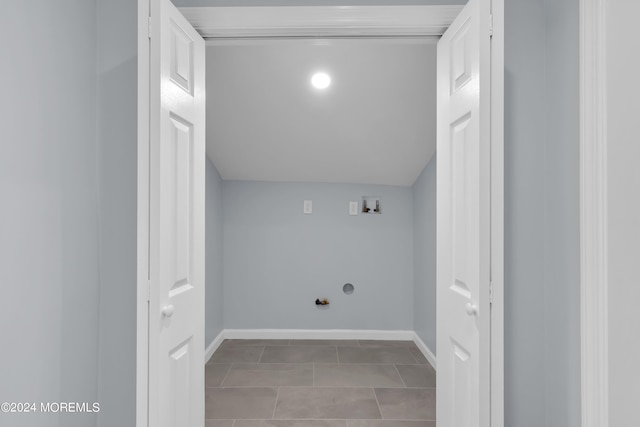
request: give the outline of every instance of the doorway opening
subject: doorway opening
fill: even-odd
[[[420,19],[431,19],[431,25],[418,24],[410,19],[411,11],[403,7],[386,7],[386,12],[405,14],[403,24],[380,24],[386,19],[378,7],[347,8],[351,20],[357,13],[378,15],[378,21],[371,24],[371,16],[358,22],[363,22],[365,29],[347,25],[334,14],[345,13],[339,8],[318,8],[312,13],[308,10],[298,10],[302,15],[292,17],[293,10],[306,8],[257,8],[251,12],[235,10],[240,8],[211,8],[199,11],[183,9],[181,13],[167,2],[153,0],[150,9],[151,22],[150,39],[141,41],[148,53],[147,57],[141,56],[141,61],[149,60],[145,68],[140,69],[141,77],[147,76],[148,88],[141,90],[141,98],[150,100],[140,117],[148,120],[147,134],[142,129],[141,136],[147,143],[141,145],[142,153],[152,153],[140,157],[145,164],[140,169],[141,204],[146,204],[147,208],[139,210],[143,224],[149,225],[146,232],[140,232],[139,241],[148,245],[140,248],[141,265],[147,268],[147,275],[140,274],[146,293],[144,303],[139,305],[139,331],[147,335],[146,342],[139,343],[138,377],[139,398],[139,424],[154,425],[163,418],[159,414],[164,413],[177,420],[189,419],[190,425],[201,425],[200,415],[194,418],[194,413],[204,415],[203,371],[198,375],[192,373],[203,368],[205,356],[198,341],[204,341],[204,277],[198,275],[204,273],[204,237],[204,182],[210,178],[200,162],[205,163],[203,124],[211,121],[203,114],[221,114],[225,109],[215,111],[203,107],[204,97],[204,61],[215,57],[206,53],[205,44],[200,35],[207,35],[207,31],[228,36],[236,30],[236,37],[261,36],[305,36],[304,31],[314,32],[315,39],[280,40],[276,42],[290,44],[323,43],[327,46],[337,43],[336,35],[349,36],[348,43],[375,43],[371,38],[353,39],[354,31],[369,31],[369,38],[376,31],[378,36],[383,35],[388,43],[416,42],[415,34],[419,29],[432,32],[428,36],[445,35],[439,42],[437,58],[438,74],[437,90],[438,130],[438,218],[437,223],[438,287],[438,371],[444,372],[438,381],[438,424],[446,425],[461,421],[455,417],[464,416],[469,425],[500,426],[502,422],[502,313],[501,287],[502,251],[501,241],[502,235],[502,115],[502,78],[501,11],[496,12],[494,3],[493,18],[490,3],[484,0],[471,0],[463,10],[459,8],[446,24],[433,20],[433,16],[442,17],[433,9],[434,15],[422,15]],[[290,271],[293,267],[283,266],[282,257],[274,259],[274,251],[261,250],[260,243],[268,238],[284,240],[285,252],[291,253],[291,247],[314,254],[308,242],[318,241],[303,232],[292,236],[289,242],[282,238],[282,212],[277,212],[280,207],[293,208],[279,190],[272,192],[273,182],[280,179],[255,179],[263,183],[248,189],[245,176],[244,182],[235,181],[227,188],[226,183],[223,192],[234,205],[234,210],[225,205],[222,215],[236,222],[224,230],[225,239],[250,243],[236,248],[224,247],[225,263],[231,258],[227,255],[234,251],[236,256],[229,269],[225,269],[223,281],[225,290],[231,298],[224,308],[237,304],[235,312],[245,311],[256,316],[257,321],[245,324],[237,319],[210,343],[207,356],[210,356],[223,339],[257,338],[262,339],[307,339],[358,340],[358,347],[368,338],[380,339],[411,340],[416,336],[412,329],[404,327],[370,327],[371,323],[384,318],[384,312],[379,309],[377,316],[363,326],[340,327],[339,318],[330,318],[325,315],[338,311],[341,301],[345,314],[341,321],[352,321],[354,305],[361,301],[375,307],[375,299],[366,300],[368,279],[355,283],[356,291],[352,296],[342,292],[342,286],[348,278],[341,277],[336,285],[336,297],[327,298],[322,289],[313,289],[314,301],[322,301],[313,310],[304,324],[304,317],[298,317],[301,327],[289,319],[283,320],[287,305],[279,306],[280,301],[289,297],[307,298],[304,286],[292,286],[289,290],[292,295],[275,292],[273,284],[265,287],[242,288],[247,282],[255,283],[266,276],[263,272],[252,278],[250,265],[242,266],[242,259],[252,256],[254,260],[262,259],[267,261],[266,270],[272,269],[273,277],[282,277],[282,270]],[[341,196],[343,205],[342,220],[351,221],[360,220],[361,224],[353,228],[362,227],[365,221],[379,226],[390,219],[401,203],[393,194],[382,194],[383,190],[364,186],[366,182],[356,189],[351,189]],[[258,173],[284,174],[287,169],[289,174],[313,172],[315,159],[319,171],[331,169],[331,163],[322,159],[322,152],[314,152],[311,160],[296,163],[295,156],[286,158],[277,167],[269,169],[264,166],[283,160],[272,156],[274,150],[253,145],[245,148],[244,162],[250,161],[249,167],[244,166],[245,174]],[[298,184],[298,188],[289,189],[301,203],[296,208],[298,221],[305,221],[307,230],[313,230],[321,216],[331,212],[331,196],[326,196],[327,190]],[[312,107],[322,113],[330,92],[341,87],[341,77],[326,66],[319,65],[308,72],[308,90],[316,91],[311,98]],[[334,240],[347,249],[352,243],[353,253],[364,253],[368,259],[387,242],[379,239],[370,241],[365,237],[353,240],[336,230],[337,226],[332,226]],[[300,124],[301,119],[295,119],[296,110],[289,111],[288,115],[295,118],[288,122],[268,119],[270,110],[253,110],[249,102],[243,106],[252,120],[268,117],[262,124],[264,130],[276,126],[293,128]],[[176,304],[181,303],[191,292],[196,296],[196,302],[191,303],[188,317],[196,322],[191,334],[181,335],[163,344],[176,328],[190,330]],[[235,121],[235,130],[247,140],[255,142],[265,131],[247,138],[256,127],[255,123],[241,116],[237,111],[225,120],[225,124]],[[220,174],[230,176],[228,171],[220,171],[234,162],[241,137],[228,147],[218,147],[218,156],[207,147],[210,157],[225,157],[226,161],[217,164]],[[318,25],[299,26],[304,13],[316,20],[333,23],[322,30],[337,32],[331,37],[317,38]],[[311,262],[300,267],[311,277],[321,275],[325,270],[317,268],[321,257],[316,252]],[[255,40],[240,39],[213,42],[213,50],[222,46],[240,45],[247,49]],[[324,130],[311,120],[299,128],[310,130],[309,134],[315,136]],[[348,166],[366,162],[368,150],[361,147],[353,152],[359,153],[361,161],[349,159]],[[260,93],[271,82],[267,79],[242,91]],[[274,234],[268,235],[270,230],[250,228],[242,219],[270,227]],[[162,217],[161,202],[168,203],[166,211],[171,211],[171,206],[178,206],[172,216]],[[267,71],[273,62],[256,60],[253,67]],[[367,136],[372,143],[386,127],[369,126],[377,131]],[[435,363],[435,357],[423,343],[418,349]],[[313,319],[331,319],[325,328],[314,326]],[[166,274],[169,285],[165,293],[160,284]],[[162,240],[164,226],[171,230],[166,240]],[[299,145],[298,150],[313,150],[313,146]],[[174,266],[172,270],[162,273],[162,265]],[[291,109],[291,103],[284,103],[277,108]],[[336,343],[335,348],[338,359],[342,349]],[[231,168],[232,174],[244,168],[240,166]],[[218,87],[219,92],[230,88],[225,85]],[[328,270],[334,269],[338,263],[334,260]],[[275,320],[265,321],[265,312]],[[254,305],[247,310],[245,306],[250,300]],[[231,68],[238,74],[242,73],[242,68]],[[337,139],[335,135],[329,134],[326,140]],[[199,35],[193,30],[191,23],[198,27]],[[393,160],[393,151],[387,155],[389,161]],[[217,402],[224,402],[224,396],[218,396]],[[226,96],[227,101],[233,102],[234,96]],[[336,182],[348,182],[353,179],[345,178]],[[356,166],[342,170],[354,172]],[[324,111],[324,120],[332,109]],[[325,237],[331,233],[319,229]],[[361,91],[365,96],[376,92]],[[181,206],[187,206],[192,210],[183,211]],[[190,398],[176,399],[177,394]],[[278,262],[268,264],[270,257]],[[185,273],[176,274],[182,266]],[[236,285],[228,287],[231,278]],[[306,197],[308,192],[314,192],[313,197]],[[377,264],[384,264],[385,255]],[[363,236],[376,235],[367,231]],[[275,347],[272,352],[284,351]],[[313,186],[327,185],[315,182]],[[425,13],[430,7],[422,7]],[[246,18],[255,12],[254,18]],[[154,131],[158,139],[154,143]],[[189,178],[181,180],[181,174]],[[497,14],[499,25],[495,26]],[[341,157],[333,155],[334,161]],[[173,199],[165,194],[174,194]],[[274,218],[268,215],[275,211]],[[158,344],[167,345],[158,349]],[[429,41],[433,47],[435,39]],[[188,96],[182,101],[183,93]],[[348,129],[346,125],[337,128]],[[215,22],[225,22],[216,26]],[[154,82],[154,72],[158,75]],[[337,169],[333,175],[341,173]],[[303,279],[302,284],[310,282]],[[262,40],[263,44],[271,42]]]

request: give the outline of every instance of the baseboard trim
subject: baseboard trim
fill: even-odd
[[[437,371],[436,361],[436,357],[418,335],[415,331],[413,334],[413,340],[417,346],[431,365]]]
[[[310,329],[227,329],[223,331],[225,339],[332,339],[336,340],[343,339],[401,340],[413,340],[415,335],[413,331],[407,330],[355,330],[333,329],[322,330]]]
[[[408,330],[345,330],[341,329],[331,330],[287,329],[226,329],[221,331],[218,335],[207,347],[205,353],[205,363],[209,361],[213,354],[220,346],[225,339],[318,339],[351,340],[355,339],[362,340],[378,340],[413,341],[434,369],[437,369],[436,362],[436,357],[418,335],[414,331]]]
[[[222,330],[207,347],[205,351],[205,364],[210,360],[215,351],[219,348],[223,341],[226,337],[225,334],[225,330]]]

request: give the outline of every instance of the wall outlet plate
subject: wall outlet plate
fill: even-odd
[[[349,215],[358,215],[358,202],[356,201],[350,201],[349,204]]]
[[[312,214],[312,201],[310,200],[304,200],[303,207],[303,213],[306,214]]]

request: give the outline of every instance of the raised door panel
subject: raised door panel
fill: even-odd
[[[174,261],[167,265],[173,269],[169,275],[170,281],[169,298],[189,290],[193,287],[190,282],[190,248],[192,240],[191,219],[191,198],[193,178],[193,125],[184,119],[171,113],[169,119],[171,130],[166,140],[167,148],[166,153],[167,157],[166,168],[163,173],[167,183],[167,190],[165,194],[167,201],[167,214],[172,215],[168,222],[171,227],[170,234],[169,257]]]

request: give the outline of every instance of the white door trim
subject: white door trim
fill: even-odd
[[[581,93],[580,112],[580,198],[581,272],[581,343],[582,427],[609,427],[608,406],[608,320],[607,199],[606,77],[605,0],[580,0],[580,89]]]
[[[203,37],[208,38],[366,36],[441,36],[463,6],[378,6],[330,7],[285,7],[180,8],[182,12]],[[504,427],[504,302],[503,277],[504,206],[503,197],[504,178],[503,147],[504,125],[503,105],[504,93],[504,0],[492,0],[493,26],[491,92],[492,120],[491,126],[492,152],[492,196],[491,200],[492,218],[491,242],[492,298],[491,351],[491,427]],[[148,260],[146,243],[148,238],[149,69],[149,47],[148,32],[149,0],[139,0],[138,21],[138,224],[137,381],[137,427],[147,426],[148,388]],[[279,21],[283,9],[288,9],[291,14]]]
[[[205,38],[281,37],[384,36],[441,36],[464,6],[286,6],[284,7],[184,7],[179,9],[199,33]]]
[[[504,427],[504,263],[504,32],[504,0],[492,0],[491,76],[491,256],[491,342],[490,346],[491,358],[491,427]]]
[[[148,416],[149,390],[148,385],[149,375],[149,297],[150,293],[149,276],[149,233],[150,219],[149,215],[150,201],[149,187],[150,183],[150,166],[149,162],[150,148],[150,45],[149,30],[150,0],[138,0],[138,108],[137,193],[137,298],[136,381],[136,427],[148,427]]]

